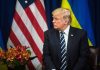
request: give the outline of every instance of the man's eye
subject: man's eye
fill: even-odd
[[[60,20],[58,18],[54,18],[56,20]]]

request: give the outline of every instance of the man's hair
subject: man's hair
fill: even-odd
[[[58,8],[56,9],[52,12],[52,16],[53,15],[57,13],[59,13],[63,14],[63,19],[65,19],[65,21],[68,17],[69,19],[70,24],[72,20],[71,15],[71,13],[69,9],[65,8]]]

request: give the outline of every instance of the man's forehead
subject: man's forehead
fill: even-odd
[[[52,18],[53,17],[62,17],[63,16],[60,12],[58,13],[53,14]]]

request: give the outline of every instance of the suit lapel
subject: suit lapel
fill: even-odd
[[[67,49],[67,50],[70,49],[70,45],[72,44],[73,38],[75,36],[75,32],[73,28],[74,27],[70,27],[68,38]],[[57,47],[60,48],[60,35],[58,30],[55,30],[55,36]]]
[[[73,39],[75,36],[75,32],[73,28],[74,27],[70,27],[68,38],[67,49],[67,53],[70,54],[71,52],[71,48],[73,47],[71,47]]]
[[[67,49],[67,59],[68,57],[67,61],[70,67],[70,60],[72,51],[71,53],[71,51],[73,48],[72,44],[73,46],[72,42],[73,44],[73,39],[75,36],[75,32],[73,28],[74,27],[70,27],[68,38]]]
[[[56,44],[57,42],[57,47],[61,47],[59,46],[60,44],[60,38],[59,31],[55,30],[56,34],[55,33]]]
[[[74,35],[75,37],[75,32],[73,28],[74,27],[70,27],[68,38],[67,48],[67,52],[69,55],[71,48],[70,50],[72,43]],[[58,48],[55,48],[59,50],[57,51],[59,56],[61,56],[60,53],[60,38],[59,31],[57,30],[55,30],[55,36],[56,42],[54,42],[58,45],[56,47]]]
[[[55,30],[56,34],[55,38],[56,36],[55,40],[56,39],[57,48],[55,49],[57,49],[58,57],[60,57],[61,56],[60,51],[61,53],[60,48],[60,35],[58,30]]]

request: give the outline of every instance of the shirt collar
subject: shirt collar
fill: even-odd
[[[68,35],[69,33],[70,25],[68,25],[68,27],[64,30],[64,34]],[[60,30],[59,32],[61,32]]]
[[[64,32],[67,36],[69,33],[70,25],[68,25],[68,26],[64,31]]]

